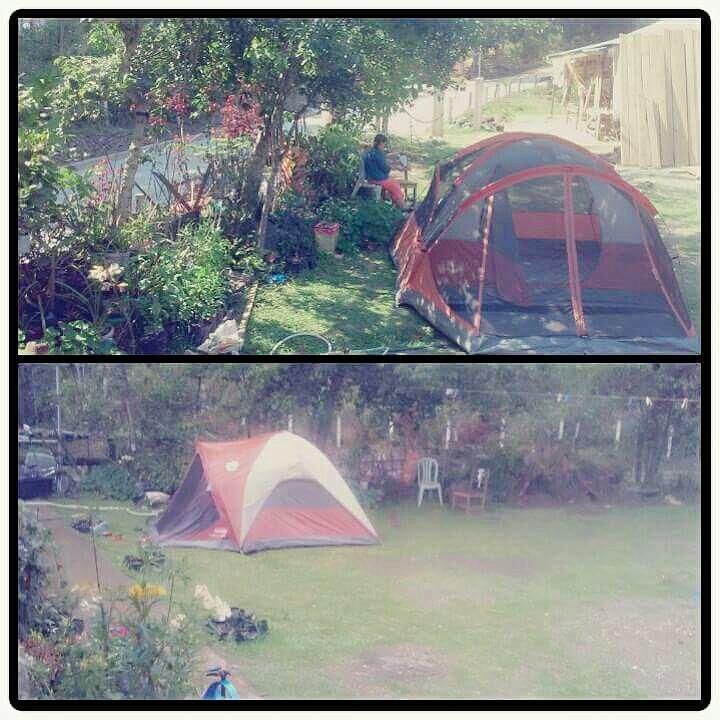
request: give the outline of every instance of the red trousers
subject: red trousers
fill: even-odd
[[[378,181],[374,180],[368,181],[372,184],[379,185],[390,194],[393,204],[402,208],[405,204],[405,200],[403,190],[398,181],[392,178],[386,178],[388,179]]]

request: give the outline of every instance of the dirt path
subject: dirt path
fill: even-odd
[[[97,580],[91,538],[90,534],[83,534],[70,527],[68,519],[57,514],[52,508],[38,507],[39,513],[38,520],[50,530],[57,548],[59,569],[63,573],[70,588],[77,585],[97,587]],[[131,582],[131,578],[116,567],[98,550],[97,554],[98,572],[101,588],[127,587]],[[79,607],[77,611],[86,622],[91,619],[92,611],[89,607]]]

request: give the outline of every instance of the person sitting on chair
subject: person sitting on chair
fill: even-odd
[[[385,148],[387,140],[386,136],[379,134],[374,138],[373,147],[364,155],[364,161],[366,180],[369,183],[379,185],[390,194],[393,204],[402,209],[405,209],[405,203],[404,194],[401,186],[397,180],[389,177],[390,169],[391,169],[385,154]]]

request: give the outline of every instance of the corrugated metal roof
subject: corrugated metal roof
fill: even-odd
[[[546,57],[549,59],[555,57],[559,57],[567,55],[578,54],[586,54],[594,51],[598,51],[602,49],[606,49],[612,46],[620,44],[618,37],[613,39],[592,44],[572,49],[551,54]]]
[[[662,33],[666,31],[678,29],[689,29],[700,30],[700,19],[696,18],[674,18],[660,20],[640,28],[628,34],[634,35],[641,34],[639,35]],[[604,41],[595,43],[551,54],[546,57],[549,59],[555,57],[578,54],[586,54],[606,49],[619,44],[619,37]]]

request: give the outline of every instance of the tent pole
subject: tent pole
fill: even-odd
[[[566,238],[566,248],[568,259],[569,285],[571,296],[571,300],[577,335],[585,338],[588,334],[583,312],[580,289],[579,272],[575,239],[574,206],[571,175],[567,174],[563,177],[565,189],[564,196],[565,230]]]

